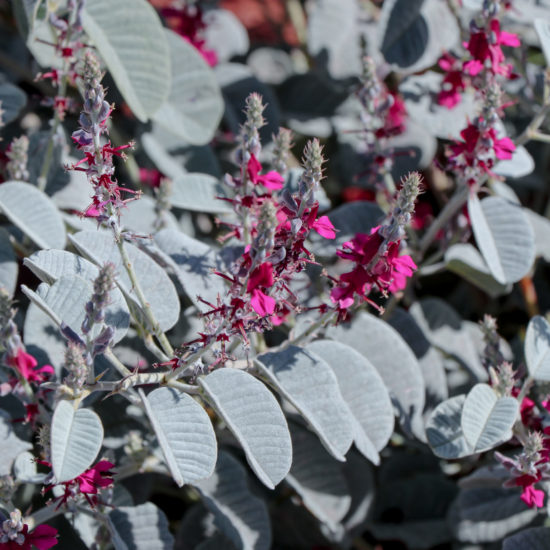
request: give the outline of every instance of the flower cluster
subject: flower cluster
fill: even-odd
[[[58,484],[54,481],[46,485],[43,490],[43,494],[51,490],[57,485],[61,486],[63,490],[63,494],[53,499],[57,502],[57,508],[64,506],[77,501],[82,495],[93,509],[100,503],[99,498],[99,494],[101,489],[109,487],[113,484],[113,472],[114,464],[106,460],[102,460],[72,480]],[[39,463],[51,468],[51,464],[47,461],[39,460]]]
[[[80,51],[85,47],[82,41],[82,25],[81,18],[85,0],[68,0],[65,10],[53,10],[49,12],[49,21],[51,26],[55,31],[55,43],[51,45],[55,48],[56,54],[63,61],[62,68],[54,68],[47,72],[38,75],[36,79],[49,79],[54,87],[59,88],[59,93],[52,99],[47,99],[44,103],[53,107],[57,114],[59,120],[63,120],[66,112],[71,106],[70,100],[66,97],[65,88],[66,83],[75,84],[78,75],[77,70]]]
[[[368,295],[373,287],[385,294],[394,293],[405,288],[407,279],[416,270],[416,265],[409,255],[399,255],[401,242],[404,235],[404,227],[410,223],[416,199],[420,191],[420,176],[416,173],[411,173],[404,180],[394,208],[386,224],[372,228],[370,235],[358,234],[350,241],[343,244],[343,249],[336,252],[340,258],[356,263],[354,268],[337,279],[331,293],[331,301],[337,305],[340,317],[345,316],[347,311],[355,302],[356,296],[361,301],[368,301]]]
[[[51,526],[43,524],[38,526],[30,532],[27,524],[23,522],[22,516],[20,510],[16,509],[10,513],[9,519],[2,520],[0,531],[0,550],[32,550],[36,548],[39,550],[48,550],[57,544],[57,530]]]
[[[24,421],[34,423],[39,413],[38,402],[45,395],[45,391],[39,388],[36,393],[23,391],[22,385],[32,384],[38,386],[55,375],[52,365],[44,365],[39,367],[36,358],[27,352],[22,342],[21,337],[13,319],[15,312],[11,307],[11,301],[8,294],[4,289],[0,289],[0,345],[4,351],[3,362],[16,373],[16,377],[9,378],[7,383],[0,385],[0,396],[9,393],[15,395],[21,400],[26,410]]]
[[[451,109],[461,101],[461,94],[470,83],[475,89],[482,91],[499,76],[508,79],[513,77],[513,66],[506,62],[506,58],[502,50],[502,46],[515,47],[520,47],[519,38],[514,34],[502,31],[498,15],[502,7],[500,0],[485,0],[482,11],[477,18],[471,21],[469,41],[462,43],[468,55],[464,61],[447,52],[440,60],[439,65],[444,72],[441,91],[438,96],[438,103]]]
[[[84,106],[79,119],[80,129],[73,132],[72,138],[77,148],[84,153],[85,157],[69,168],[85,172],[94,189],[94,194],[91,205],[84,211],[85,216],[95,218],[98,222],[107,221],[111,223],[117,223],[119,218],[119,211],[129,199],[123,200],[120,192],[135,193],[131,189],[120,187],[114,177],[113,155],[124,157],[123,150],[133,146],[132,144],[113,147],[109,140],[101,144],[101,135],[109,133],[106,124],[112,109],[105,99],[105,92],[101,82],[102,76],[98,61],[94,54],[88,50],[85,56],[82,78],[84,85]],[[87,167],[81,167],[85,163]]]
[[[373,180],[374,184],[380,184],[379,180],[384,178],[385,174],[389,174],[393,165],[393,157],[387,146],[387,138],[401,134],[405,129],[405,122],[407,113],[404,102],[399,95],[390,91],[385,84],[378,78],[374,61],[369,57],[365,57],[363,61],[363,70],[361,78],[361,85],[356,94],[362,107],[361,119],[366,146],[365,152],[369,168],[368,172],[369,180]]]
[[[448,167],[455,173],[460,183],[472,186],[479,183],[486,176],[494,176],[493,169],[498,160],[511,159],[516,145],[507,137],[498,137],[500,126],[500,116],[502,111],[500,86],[494,81],[487,89],[484,94],[484,102],[482,113],[471,122],[460,134],[461,138],[450,145],[448,152]]]
[[[544,507],[544,491],[534,488],[537,483],[550,480],[550,428],[545,428],[544,435],[539,432],[530,432],[525,440],[522,452],[512,458],[505,456],[499,452],[495,452],[495,457],[513,476],[504,482],[504,487],[522,487],[521,499],[530,507]]]
[[[216,52],[207,48],[204,36],[204,31],[207,27],[201,7],[196,4],[191,3],[178,6],[165,7],[159,10],[170,28],[181,36],[188,42],[196,48],[208,64],[213,67],[218,64],[218,60]]]

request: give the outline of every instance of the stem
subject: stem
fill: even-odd
[[[132,375],[132,371],[131,371],[116,357],[111,349],[107,348],[103,355],[115,368],[120,374],[124,377]]]
[[[169,356],[174,356],[174,351],[165,334],[161,329],[159,324],[155,317],[150,305],[145,296],[142,289],[125,247],[123,239],[119,232],[115,230],[115,240],[125,268],[128,275],[137,298],[142,308],[151,330],[159,342],[165,354]]]
[[[464,185],[456,190],[454,194],[437,217],[430,226],[428,230],[420,241],[419,249],[416,255],[417,259],[422,258],[436,237],[438,233],[462,207],[466,201],[468,196],[469,190],[468,186]]]
[[[62,506],[57,509],[55,503],[51,504],[39,509],[30,516],[25,518],[24,522],[28,525],[29,530],[31,530],[35,527],[59,515],[63,514],[65,511]]]
[[[545,76],[544,96],[544,100],[537,114],[535,115],[530,123],[515,141],[516,146],[522,145],[531,139],[535,138],[535,136],[543,136],[537,132],[550,111],[550,88],[548,80],[549,77],[548,70]]]
[[[310,325],[310,327],[296,337],[292,339],[287,340],[283,346],[282,350],[290,345],[294,345],[308,338],[332,320],[337,311],[333,310],[329,310],[324,314],[315,322]]]
[[[526,396],[530,389],[534,381],[534,379],[530,376],[528,376],[524,381],[523,385],[517,398],[518,401],[521,405],[521,403]]]

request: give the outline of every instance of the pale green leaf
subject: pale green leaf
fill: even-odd
[[[550,324],[542,316],[535,316],[529,322],[525,339],[525,357],[529,374],[536,380],[550,382]]]
[[[145,0],[86,0],[82,18],[83,27],[105,62],[119,90],[137,118],[143,122],[147,121],[160,107],[168,96],[171,84],[169,48],[161,22],[154,8]]]
[[[63,249],[66,242],[66,235],[64,223],[58,210],[50,198],[34,186],[27,183],[15,181],[4,182],[0,187],[0,208],[7,218],[41,248],[54,248]]]
[[[51,455],[52,467],[57,483],[60,483],[71,480],[80,475],[92,465],[102,445],[103,437],[103,427],[99,416],[93,411],[89,409],[75,409],[76,402],[60,401],[55,408],[52,420],[50,441],[51,445]]]
[[[228,368],[221,368],[198,380],[208,398],[242,446],[251,467],[258,477],[267,487],[272,488],[280,482],[289,471],[292,459],[292,449],[290,436],[285,418],[276,399],[263,383],[244,371]]]
[[[161,387],[146,395],[141,392],[141,397],[173,478],[180,487],[185,484],[192,483],[208,477],[212,474],[216,463],[217,451],[217,443],[212,424],[205,410],[189,395],[179,392],[172,388]]]

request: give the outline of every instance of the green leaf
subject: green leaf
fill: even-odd
[[[414,318],[410,313],[399,307],[395,309],[387,322],[396,329],[411,349],[417,358],[421,369],[426,388],[426,407],[431,408],[448,397],[448,392],[446,376],[442,356],[431,344]]]
[[[476,380],[486,381],[488,377],[487,372],[482,363],[473,340],[460,316],[448,303],[441,299],[429,297],[418,301],[412,305],[409,311],[430,342],[445,353],[456,357],[464,367],[472,373]]]
[[[26,104],[27,98],[24,92],[16,86],[8,82],[2,82],[0,85],[0,103],[2,110],[2,116],[1,118],[4,125],[9,123],[18,117],[20,112]]]
[[[32,185],[27,183],[15,181],[7,181],[0,186],[0,208],[6,217],[41,248],[54,248],[63,249],[66,242],[65,226],[58,210],[49,197]]]
[[[104,60],[119,90],[137,118],[145,123],[161,106],[168,96],[171,84],[169,48],[161,22],[154,8],[145,0],[88,0],[85,5],[82,16],[83,27]]]
[[[10,296],[12,296],[16,288],[18,273],[18,265],[14,250],[9,239],[9,234],[4,228],[0,228],[0,286],[7,290]]]
[[[425,402],[425,387],[421,370],[415,355],[396,330],[386,322],[372,315],[364,313],[359,313],[352,324],[342,324],[336,327],[332,327],[327,330],[327,336],[334,340],[341,342],[355,349],[370,361],[380,374],[399,412],[400,423],[407,432],[412,433],[421,439],[425,438],[422,416]]]
[[[174,270],[186,294],[201,312],[211,308],[198,299],[199,296],[210,303],[216,303],[218,295],[224,297],[228,291],[223,278],[212,273],[213,269],[221,270],[220,259],[210,246],[187,235],[178,230],[172,229],[164,229],[155,234],[154,239],[155,244],[174,262]]]
[[[334,529],[337,524],[343,519],[350,507],[351,503],[350,491],[342,471],[342,464],[330,456],[315,435],[296,424],[290,423],[293,449],[293,463],[286,480],[302,498],[304,504],[314,516]]]
[[[461,421],[461,426],[466,440],[475,453],[486,451],[493,448],[498,444],[508,440],[512,437],[512,429],[519,412],[519,402],[513,397],[498,397],[494,390],[487,384],[476,384],[468,394],[464,403]]]
[[[0,441],[2,441],[2,445],[0,445],[0,476],[10,475],[13,463],[20,454],[33,448],[31,443],[21,440],[15,433],[13,427],[13,422],[8,413],[0,408]]]
[[[152,503],[148,502],[137,506],[123,506],[116,508],[108,513],[109,525],[115,550],[173,550],[174,540],[169,530],[168,521],[163,511]]]
[[[532,266],[535,258],[535,238],[533,229],[527,217],[519,205],[511,203],[500,197],[486,197],[480,202],[476,195],[471,195],[468,201],[468,210],[476,242],[487,265],[494,278],[501,284],[514,283],[518,281],[528,273]]]
[[[57,405],[53,415],[51,429],[51,454],[52,468],[58,484],[75,478],[89,468],[94,462],[103,442],[103,427],[99,416],[93,411],[89,409],[75,409],[76,402],[60,401]]]
[[[448,248],[445,254],[445,264],[448,269],[464,278],[464,279],[487,293],[491,298],[495,298],[504,294],[508,294],[511,290],[512,286],[500,283],[494,278],[480,253],[472,244],[466,243],[458,243]]]
[[[161,387],[146,395],[140,390],[142,400],[173,478],[180,487],[185,484],[192,483],[208,477],[212,474],[216,463],[217,449],[216,437],[210,420],[204,409],[189,395],[177,392],[174,388]]]
[[[180,305],[178,295],[174,285],[164,270],[146,254],[133,245],[125,243],[126,250],[146,299],[150,305],[154,315],[163,331],[170,329],[178,322],[180,311]],[[69,237],[71,241],[82,254],[98,265],[108,262],[112,262],[118,275],[116,282],[127,298],[141,308],[133,290],[133,286],[123,264],[118,248],[114,242],[112,235],[100,232],[83,231]]]
[[[307,345],[306,349],[323,358],[334,372],[343,398],[357,422],[354,432],[354,440],[357,447],[364,456],[376,464],[379,462],[378,451],[382,450],[386,445],[393,432],[394,424],[393,408],[389,394],[380,375],[373,365],[362,355],[352,348],[344,344],[330,340],[319,340]]]
[[[155,121],[174,134],[184,139],[190,144],[200,145],[210,142],[224,112],[224,104],[219,86],[213,72],[201,55],[195,48],[175,32],[165,29],[166,40],[169,47],[172,83],[169,96],[153,117]]]
[[[535,527],[533,528],[527,529],[513,535],[504,539],[503,543],[502,550],[547,550],[549,546],[550,534],[550,528],[546,527]]]
[[[550,25],[547,20],[539,19],[534,20],[534,26],[540,41],[541,45],[547,65],[550,65]]]
[[[222,451],[219,455],[214,474],[208,479],[200,482],[196,485],[202,495],[206,505],[215,518],[215,523],[219,530],[230,539],[238,550],[269,550],[271,546],[271,526],[266,503],[251,492],[248,487],[246,471],[237,460],[227,453]],[[229,369],[223,369],[214,372],[221,372]]]
[[[193,211],[209,213],[216,213],[231,212],[232,209],[228,202],[217,199],[226,195],[224,191],[219,183],[218,179],[207,174],[195,173],[188,173],[174,179],[170,200],[172,206]]]
[[[81,326],[86,316],[85,308],[93,293],[93,284],[77,275],[67,276],[63,275],[50,287],[42,286],[37,294],[31,291],[24,285],[22,285],[23,291],[29,298],[34,303],[50,316],[55,323],[59,325],[63,322],[82,338],[85,339]],[[111,293],[111,301],[105,309],[105,318],[103,323],[94,324],[90,333],[91,338],[97,337],[105,325],[114,328],[114,342],[118,342],[126,335],[129,325],[130,315],[125,300],[121,294]]]
[[[529,322],[525,339],[525,357],[529,373],[535,380],[546,381],[550,381],[550,324],[542,316],[535,316]]]
[[[410,73],[419,72],[432,66],[445,50],[450,50],[456,45],[460,38],[459,28],[452,13],[445,4],[435,0],[391,0],[384,3],[379,20],[380,50],[385,60],[393,66],[394,70]]]
[[[354,439],[354,419],[342,397],[335,374],[327,363],[315,354],[296,346],[290,346],[282,351],[265,353],[254,359],[262,374],[276,390],[296,408],[319,437],[322,443],[332,456],[342,462]]]
[[[474,453],[473,449],[464,437],[461,425],[462,412],[466,395],[459,395],[442,402],[435,408],[426,424],[426,433],[428,441],[435,455],[447,459],[455,459],[470,455]]]
[[[517,488],[507,489],[500,487],[484,488],[463,489],[449,511],[448,519],[456,537],[459,541],[474,543],[479,543],[499,541],[506,535],[531,523],[537,515],[537,509],[530,509],[520,498],[520,492]],[[522,546],[515,546],[513,550],[527,550]]]
[[[292,459],[292,449],[290,436],[285,418],[276,399],[263,383],[244,371],[228,368],[221,368],[198,380],[216,410],[224,420],[243,448],[250,466],[262,482],[269,488],[274,488],[288,473]]]

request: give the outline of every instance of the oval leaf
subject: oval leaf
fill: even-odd
[[[510,285],[505,285],[499,282],[494,278],[481,255],[475,247],[468,243],[460,243],[450,246],[445,253],[445,263],[447,268],[451,271],[459,275],[472,284],[486,292],[493,298],[509,293],[511,289]]]
[[[215,524],[235,545],[238,550],[268,550],[271,546],[271,528],[269,516],[265,502],[252,494],[248,488],[246,471],[238,461],[226,452],[220,452],[214,473],[209,479],[202,481],[196,485],[203,497],[206,505],[215,518]]]
[[[258,477],[267,487],[272,488],[282,480],[289,471],[292,459],[292,449],[290,436],[285,418],[276,399],[263,383],[244,371],[228,368],[221,368],[198,380],[217,411],[243,447],[249,464]]]
[[[112,541],[116,550],[172,550],[174,546],[174,541],[168,526],[168,521],[164,513],[154,504],[149,502],[133,507],[121,506],[108,513],[109,524],[112,535]]]
[[[164,270],[146,254],[131,244],[124,243],[127,253],[136,273],[144,294],[162,330],[167,330],[173,327],[179,319],[180,305],[177,292],[172,282]],[[112,262],[118,275],[116,282],[125,295],[139,307],[139,303],[133,291],[131,282],[122,261],[119,251],[110,234],[98,232],[83,231],[69,237],[80,252],[96,264],[100,265],[106,262]]]
[[[2,441],[2,445],[0,445],[0,476],[11,475],[12,464],[21,453],[32,449],[32,444],[18,438],[13,429],[13,422],[8,413],[0,408],[0,441]]]
[[[81,326],[86,316],[86,303],[91,299],[93,292],[93,287],[92,283],[76,275],[60,277],[51,287],[42,286],[39,293],[34,293],[25,287],[23,289],[27,296],[59,325],[63,322],[85,341],[85,336],[82,331]],[[111,299],[105,310],[105,318],[103,323],[95,323],[89,335],[94,338],[99,335],[104,326],[112,327],[114,331],[113,341],[118,342],[126,335],[129,325],[130,315],[125,301],[121,294],[117,297],[113,292]]]
[[[166,37],[169,49],[172,82],[169,96],[153,117],[156,122],[174,134],[186,140],[189,144],[200,145],[208,143],[211,139],[221,119],[224,109],[224,105],[219,86],[214,73],[198,51],[190,44],[175,32],[165,29]]]
[[[146,395],[140,390],[141,397],[173,478],[180,487],[188,483],[192,483],[210,476],[214,470],[217,454],[217,444],[215,434],[210,420],[204,409],[189,395],[177,392],[174,388],[161,387]]]
[[[320,443],[318,438],[306,429],[291,423],[290,425],[293,448],[293,463],[286,480],[302,498],[306,507],[320,520],[333,528],[343,519],[351,505],[351,498],[346,479],[343,474],[341,463],[336,461],[331,457]]]
[[[0,287],[2,287],[12,296],[16,288],[18,273],[18,265],[14,250],[9,240],[9,236],[6,230],[0,227]]]
[[[169,201],[173,206],[184,209],[198,212],[215,213],[230,212],[233,210],[228,203],[217,198],[225,195],[224,191],[216,178],[208,174],[196,173],[190,173],[177,177],[173,181],[173,185]]]
[[[202,311],[211,308],[198,299],[199,295],[205,301],[216,304],[218,295],[224,297],[226,293],[226,286],[223,278],[212,273],[213,268],[220,269],[220,260],[212,248],[208,245],[184,234],[180,231],[172,229],[165,229],[158,232],[154,237],[155,244],[173,260],[176,274],[187,295],[193,302],[198,309]]]
[[[500,197],[486,197],[481,201],[473,194],[468,201],[468,210],[476,242],[494,278],[501,284],[514,283],[518,281],[528,273],[531,268],[535,258],[535,238],[533,229],[527,217],[520,206],[511,203]]]
[[[101,448],[103,439],[103,427],[99,416],[93,411],[89,409],[81,409],[75,410],[74,403],[67,401],[60,401],[56,407],[53,415],[51,429],[51,452],[52,468],[58,484],[73,479],[81,474],[91,466]]]
[[[550,528],[546,527],[536,527],[527,529],[506,538],[503,542],[502,550],[547,550],[549,546],[550,536]],[[547,59],[550,58],[550,55],[546,55]]]
[[[535,380],[550,381],[550,324],[542,316],[535,316],[529,322],[525,339],[525,357],[529,373]]]
[[[387,323],[370,314],[359,313],[352,324],[342,324],[327,331],[327,336],[335,340],[350,346],[367,358],[376,368],[394,400],[394,405],[398,408],[401,425],[407,431],[414,434],[421,439],[425,439],[422,417],[425,401],[425,388],[421,370],[415,355],[396,330]]]
[[[490,449],[512,437],[511,429],[516,420],[519,410],[519,402],[513,397],[498,397],[493,389],[488,384],[476,384],[468,394],[464,403],[461,421],[461,426],[466,440],[475,452],[482,452]]]
[[[460,395],[451,398],[439,404],[432,413],[426,424],[426,435],[429,443],[435,455],[447,459],[455,459],[470,455],[474,453],[473,449],[464,437],[461,425],[461,420],[463,407],[466,395]]]
[[[154,8],[145,0],[87,0],[82,15],[82,23],[85,30],[104,60],[119,90],[137,118],[143,122],[147,121],[159,108],[168,96],[171,82],[169,58],[169,48],[161,22]]]
[[[64,223],[58,210],[50,198],[34,186],[25,182],[10,181],[3,183],[0,187],[0,208],[7,218],[41,248],[64,248],[66,241],[66,235]]]
[[[380,459],[375,452],[374,457],[369,448],[369,443],[374,446],[374,451],[379,451],[384,448],[393,432],[394,424],[393,408],[389,394],[380,375],[373,365],[362,355],[352,348],[344,344],[330,340],[317,340],[306,347],[327,362],[336,375],[341,393],[345,401],[358,424],[356,428],[354,439],[357,447],[364,456],[375,463]]]
[[[345,461],[345,453],[349,450],[354,438],[353,428],[354,420],[340,392],[336,376],[328,364],[315,354],[296,346],[290,346],[282,351],[266,353],[257,357],[255,361],[262,373],[277,390],[296,407],[318,436],[325,447],[337,460]]]

